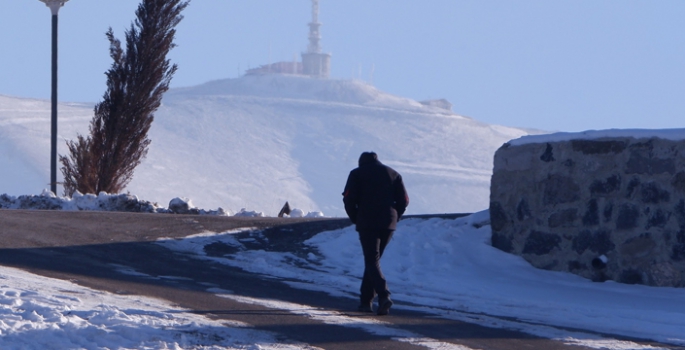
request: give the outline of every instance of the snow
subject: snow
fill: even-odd
[[[0,267],[0,349],[204,349],[209,350],[232,349],[315,349],[304,344],[292,343],[283,343],[282,339],[277,340],[274,334],[253,329],[247,324],[231,321],[215,321],[172,305],[168,302],[147,297],[119,295],[85,288],[70,282],[38,276],[14,268]]]
[[[489,212],[483,211],[467,217],[454,220],[436,219],[407,219],[401,221],[382,260],[383,270],[389,282],[396,308],[419,310],[447,318],[494,327],[513,329],[544,337],[598,349],[654,349],[648,346],[600,335],[610,334],[647,339],[681,346],[685,345],[685,289],[619,284],[611,281],[596,283],[572,274],[542,270],[533,267],[520,257],[505,253],[490,246]],[[357,235],[353,227],[318,234],[305,243],[316,251],[303,258],[291,252],[258,251],[243,249],[237,253],[219,258],[204,256],[202,246],[218,241],[238,247],[243,245],[230,232],[213,235],[205,234],[178,240],[163,240],[158,242],[166,247],[275,278],[282,278],[293,287],[327,292],[338,297],[349,297],[351,307],[356,303],[363,263]],[[313,307],[290,305],[276,301],[253,300],[250,302],[290,310],[295,313],[305,313]],[[328,312],[321,320],[345,324],[344,315],[332,316]],[[373,333],[376,325],[353,324]],[[227,295],[228,297],[245,301],[247,297]],[[408,338],[422,338],[418,335],[397,335]]]
[[[309,318],[328,324],[361,329],[375,335],[388,336],[396,340],[433,349],[448,350],[471,350],[469,348],[455,344],[446,343],[438,340],[421,336],[412,332],[391,327],[390,323],[375,319],[361,319],[357,317],[348,316],[341,312],[324,310],[317,310],[308,305],[298,304],[274,300],[266,300],[240,296],[236,296],[229,294],[219,294],[219,295],[239,302],[264,306],[276,309],[287,310],[294,314],[306,316]]]
[[[90,194],[82,194],[76,191],[71,198],[58,196],[46,189],[39,195],[24,195],[16,197],[5,194],[0,194],[0,209],[30,209],[84,211],[113,211],[159,213],[173,213],[227,216],[231,214],[222,208],[214,210],[208,210],[196,208],[189,199],[176,197],[170,201],[168,209],[155,203],[139,199],[136,195],[126,194],[109,194],[101,191],[98,195]]]
[[[632,138],[636,139],[647,138],[658,138],[677,141],[685,140],[685,129],[608,129],[606,130],[589,130],[581,132],[563,132],[539,135],[527,135],[510,141],[509,144],[514,146],[534,143],[563,142],[573,140],[589,140],[605,138]]]
[[[409,99],[388,94],[360,81],[321,79],[292,76],[250,76],[242,78],[219,80],[193,87],[172,89],[166,94],[150,131],[151,145],[147,157],[136,170],[132,181],[126,190],[152,202],[167,203],[174,197],[186,197],[202,208],[221,208],[234,213],[243,208],[256,208],[274,217],[286,201],[306,212],[322,212],[329,216],[345,216],[341,193],[350,170],[356,167],[360,152],[373,150],[379,154],[380,160],[398,170],[403,176],[412,202],[407,214],[446,212],[473,212],[487,207],[493,154],[506,141],[531,133],[526,130],[487,124]],[[0,182],[0,192],[11,195],[38,194],[49,184],[50,101],[0,96]],[[58,154],[66,155],[65,141],[87,133],[93,105],[60,103]]]
[[[252,211],[242,208],[237,213],[232,214],[220,207],[215,210],[208,210],[195,207],[190,199],[186,198],[176,197],[171,200],[168,208],[159,205],[139,198],[131,194],[110,194],[103,192],[97,195],[91,194],[84,195],[76,191],[71,198],[58,196],[46,189],[39,195],[24,195],[16,197],[5,194],[0,194],[0,209],[29,209],[83,211],[112,211],[154,213],[167,213],[224,216],[251,217],[266,217],[265,212]],[[321,218],[325,217],[324,213],[319,211],[308,212],[305,214],[303,210],[298,208],[293,208],[291,214],[284,217],[299,218],[303,217],[310,218]]]
[[[251,211],[246,210],[245,208],[241,208],[241,209],[237,214],[236,212],[235,216],[242,217],[263,217],[265,216],[263,212]]]

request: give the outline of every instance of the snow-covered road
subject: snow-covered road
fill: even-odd
[[[401,222],[382,262],[396,303],[390,318],[374,317],[361,318],[336,308],[322,307],[319,302],[249,295],[243,287],[234,290],[201,282],[201,276],[157,275],[131,262],[108,265],[113,273],[155,283],[193,283],[215,297],[280,313],[286,312],[308,322],[352,329],[399,344],[437,349],[477,349],[480,340],[460,339],[432,334],[425,328],[401,325],[408,313],[431,315],[437,324],[453,320],[498,329],[517,331],[552,340],[560,348],[575,346],[596,349],[651,349],[682,348],[685,344],[685,308],[680,302],[685,295],[682,289],[624,285],[611,282],[593,283],[573,275],[534,269],[523,260],[492,248],[489,244],[489,225],[481,226],[487,219],[487,212],[457,219],[406,219]],[[122,295],[89,289],[68,281],[51,279],[2,266],[0,275],[0,349],[310,349],[316,347],[261,328],[247,322],[209,319],[167,301],[135,295]],[[201,258],[241,268],[303,291],[323,291],[351,306],[355,305],[362,263],[356,232],[350,227],[317,234],[305,242],[307,253],[247,249],[255,242],[266,239],[262,230],[209,233],[160,240],[155,244],[172,249],[190,258]],[[218,243],[234,248],[234,253],[221,256],[205,254],[205,246]],[[668,345],[658,345],[629,338],[651,340]],[[405,315],[393,320],[392,315]]]

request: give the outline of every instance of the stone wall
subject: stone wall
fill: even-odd
[[[491,187],[490,209],[493,247],[522,256],[534,266],[545,269],[570,272],[598,281],[612,280],[625,283],[636,283],[657,286],[685,286],[685,156],[685,141],[673,141],[655,137],[647,138],[618,137],[535,143],[505,144],[496,152]]]

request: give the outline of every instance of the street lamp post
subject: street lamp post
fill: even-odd
[[[69,0],[38,0],[44,3],[50,8],[52,15],[52,76],[51,99],[51,170],[50,187],[52,192],[57,194],[57,42],[58,20],[58,10]]]

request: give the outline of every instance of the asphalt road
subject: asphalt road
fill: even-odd
[[[324,293],[291,288],[283,282],[168,250],[153,242],[162,237],[179,238],[206,231],[219,232],[244,228],[262,229],[267,240],[255,242],[252,248],[295,252],[306,255],[302,242],[316,233],[351,225],[347,219],[297,219],[190,216],[163,214],[0,210],[0,265],[16,267],[44,276],[69,280],[84,286],[120,294],[142,295],[164,299],[174,304],[211,318],[241,321],[251,325],[256,329],[274,332],[284,341],[295,341],[326,349],[417,349],[423,347],[395,340],[388,336],[375,335],[360,329],[328,324],[283,310],[236,302],[207,292],[208,286],[232,291],[236,294],[256,298],[272,299],[313,306],[319,309],[354,313],[356,301],[345,298],[336,298]],[[462,345],[474,349],[584,349],[552,340],[539,338],[523,333],[438,318],[432,315],[397,309],[388,316],[357,316],[379,318],[396,328],[447,343]],[[115,265],[124,265],[151,276],[175,276],[180,278],[149,279],[119,272]],[[208,254],[231,254],[228,246],[206,247]],[[674,349],[683,349],[647,342],[639,342]]]

